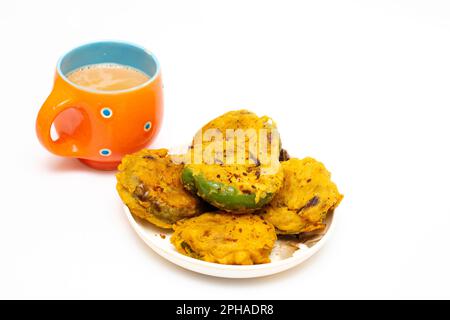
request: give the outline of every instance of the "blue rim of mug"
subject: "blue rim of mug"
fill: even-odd
[[[65,53],[58,59],[57,66],[57,72],[60,77],[66,82],[70,85],[80,90],[98,94],[118,94],[130,92],[140,89],[150,84],[157,78],[160,73],[160,65],[158,60],[154,54],[143,47],[133,43],[124,41],[112,40],[102,40],[100,41],[88,42],[80,45],[70,50]],[[128,89],[114,90],[110,90],[112,91],[94,89],[79,85],[69,80],[66,75],[62,72],[61,68],[61,64],[65,57],[71,53],[81,48],[96,44],[106,44],[108,43],[113,43],[115,44],[133,47],[136,49],[140,50],[150,57],[155,63],[156,69],[153,75],[145,82],[137,86]]]

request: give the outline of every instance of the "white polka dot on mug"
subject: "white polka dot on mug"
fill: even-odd
[[[103,108],[102,107],[101,112],[102,117],[107,118],[111,118],[113,113],[111,109],[109,108]]]
[[[102,156],[107,157],[111,155],[111,150],[106,148],[99,150],[99,154]]]
[[[145,123],[144,127],[144,131],[148,132],[151,128],[152,126],[152,125],[151,121],[149,121]]]

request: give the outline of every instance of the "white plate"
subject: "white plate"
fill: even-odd
[[[278,239],[270,257],[272,262],[265,264],[253,265],[247,266],[225,265],[207,262],[189,257],[178,253],[170,242],[171,232],[158,228],[143,220],[135,217],[131,214],[127,206],[124,205],[124,210],[130,223],[133,228],[146,244],[162,257],[183,268],[196,272],[216,277],[231,278],[252,278],[266,276],[278,273],[294,267],[305,261],[318,251],[329,238],[334,228],[333,217],[333,213],[329,214],[326,220],[327,227],[323,233],[318,238],[302,243],[300,241],[284,240]]]

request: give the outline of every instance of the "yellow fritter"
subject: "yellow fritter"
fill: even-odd
[[[174,223],[183,218],[189,218],[198,215],[206,210],[206,204],[199,198],[193,195],[184,189],[180,179],[180,175],[184,165],[174,163],[169,155],[167,149],[150,150],[146,148],[136,153],[124,157],[119,167],[120,172],[116,174],[117,182],[117,190],[123,201],[134,215],[150,222],[159,227],[170,229]]]
[[[190,163],[201,163],[225,165],[230,164],[259,165],[266,167],[272,165],[270,155],[275,152],[274,159],[277,160],[281,149],[281,145],[275,121],[267,116],[259,117],[253,112],[244,109],[242,110],[230,111],[212,120],[202,127],[197,133],[191,145],[192,153],[188,155],[192,157]],[[221,140],[217,140],[220,136]]]
[[[247,110],[237,110],[228,112],[214,119],[201,128],[194,139],[187,163],[182,173],[182,180],[185,187],[219,209],[229,212],[246,214],[259,209],[269,202],[282,185],[283,175],[280,164],[280,142],[275,122],[270,118],[266,116],[259,117],[254,113]],[[199,132],[203,138],[199,140]]]
[[[331,180],[331,175],[327,170],[323,164],[311,158],[307,158],[301,159],[292,158],[282,163],[284,174],[284,182],[283,186],[275,196],[271,203],[260,211],[265,219],[275,226],[277,233],[282,234],[295,234],[319,230],[325,227],[323,222],[327,214],[336,208],[339,204],[343,197],[339,192],[337,187]]]
[[[273,174],[263,174],[260,166],[234,165],[230,165],[226,166],[201,164],[197,165],[192,164],[186,167],[191,171],[196,184],[197,194],[213,205],[223,210],[234,213],[250,213],[270,202],[274,194],[280,189],[283,184],[283,172],[280,165],[278,170]]]
[[[269,256],[277,238],[274,227],[259,216],[250,214],[244,215],[236,215],[216,212],[214,213],[205,213],[197,217],[180,221],[174,225],[174,232],[171,238],[171,242],[180,253],[191,257],[209,262],[224,264],[241,265],[248,265],[266,263],[270,262]]]

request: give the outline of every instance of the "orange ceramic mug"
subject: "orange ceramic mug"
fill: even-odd
[[[109,170],[116,169],[123,156],[141,149],[148,145],[157,134],[160,128],[163,114],[163,102],[162,83],[159,63],[154,55],[135,45],[122,42],[95,42],[73,49],[62,57],[58,62],[53,90],[39,111],[36,122],[36,132],[41,143],[51,152],[60,156],[79,158],[82,162],[96,169]],[[100,64],[110,63],[129,66],[141,71],[149,77],[148,81],[138,86],[126,90],[110,91],[102,91],[80,86],[70,81],[66,76],[71,72],[84,66]],[[51,134],[52,123],[60,138],[53,140]]]

